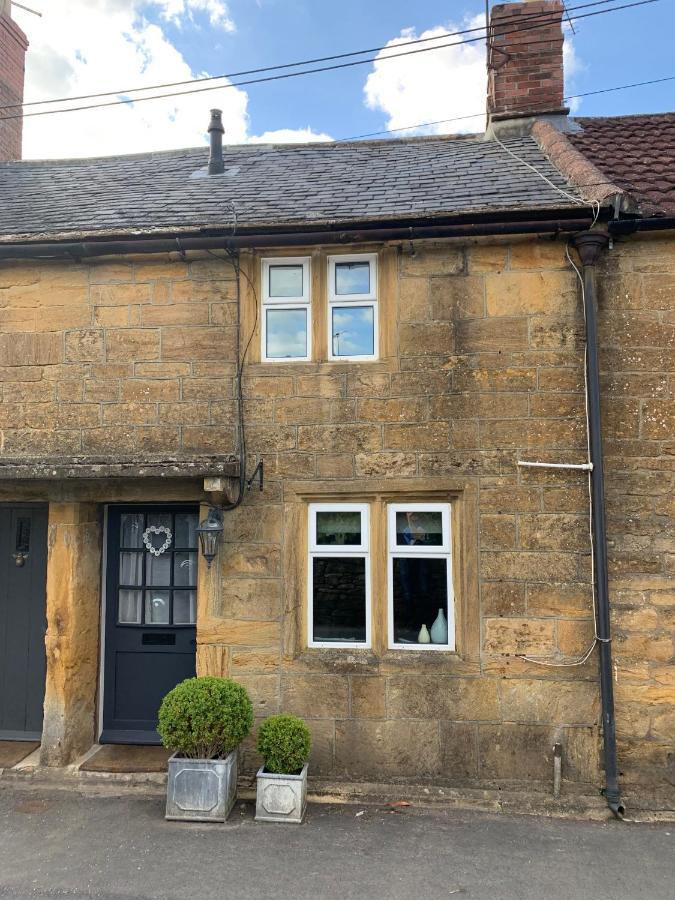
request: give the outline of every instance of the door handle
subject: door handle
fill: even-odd
[[[25,563],[29,553],[17,552],[12,554],[15,561],[15,565],[18,567],[24,567]]]

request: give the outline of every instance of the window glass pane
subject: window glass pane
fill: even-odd
[[[195,591],[174,591],[174,597],[173,620],[174,624],[194,624],[196,621],[196,596]]]
[[[370,263],[366,261],[360,262],[343,262],[335,263],[335,293],[338,295],[362,295],[370,293]]]
[[[119,583],[125,585],[141,586],[143,583],[143,552],[120,552]]]
[[[141,591],[119,590],[118,619],[119,623],[126,624],[141,624],[141,613],[142,595]]]
[[[313,640],[323,642],[366,642],[366,595],[365,558],[320,558],[316,557],[312,559],[313,597]]]
[[[393,561],[393,595],[394,643],[418,643],[422,626],[425,626],[431,637],[434,624],[442,610],[442,617],[445,621],[445,631],[440,627],[434,632],[437,639],[432,643],[447,644],[447,571],[448,559],[411,558],[395,557]]]
[[[266,309],[266,357],[272,359],[307,357],[307,310]]]
[[[144,528],[144,513],[125,513],[121,515],[120,524],[120,544],[122,547],[139,548],[143,546],[142,536]]]
[[[332,306],[332,342],[333,356],[374,356],[374,308],[370,306],[350,306],[346,307]]]
[[[282,298],[285,297],[297,298],[303,296],[303,265],[269,265],[269,296]]]
[[[145,624],[169,624],[170,620],[170,591],[155,591],[145,591]]]
[[[198,524],[198,514],[176,514],[175,519],[175,548],[197,548],[198,542],[196,529]]]
[[[334,511],[320,511],[316,513],[316,543],[322,545],[361,545],[361,511]]]
[[[178,552],[174,554],[174,586],[194,586],[197,582],[197,553],[184,553]]]
[[[441,511],[429,511],[408,510],[396,512],[396,544],[400,546],[410,545],[439,546],[443,544],[442,515]]]
[[[146,581],[147,585],[171,586],[171,561],[172,555],[169,551],[158,556],[148,553],[146,555]]]

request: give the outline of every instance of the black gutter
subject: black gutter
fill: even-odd
[[[590,230],[575,236],[572,241],[579,254],[582,264],[583,298],[586,327],[586,363],[589,435],[591,471],[593,541],[595,565],[596,605],[596,633],[599,650],[605,778],[605,796],[608,805],[616,817],[622,817],[624,812],[619,788],[612,671],[606,527],[599,368],[596,281],[596,263],[602,251],[608,246],[609,236],[606,230]]]
[[[59,258],[84,259],[97,256],[133,253],[151,253],[216,249],[231,249],[276,246],[308,246],[328,244],[343,244],[422,239],[542,233],[546,234],[573,233],[588,227],[591,221],[591,213],[586,217],[546,219],[506,222],[471,222],[460,224],[444,224],[354,228],[300,232],[254,233],[233,235],[227,232],[217,235],[179,235],[175,236],[89,239],[82,241],[59,241],[0,243],[0,259]]]

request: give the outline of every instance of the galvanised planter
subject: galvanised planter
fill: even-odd
[[[256,821],[289,823],[300,824],[303,820],[306,811],[307,781],[308,764],[305,764],[298,775],[277,774],[266,772],[262,766],[257,773],[256,813],[255,817]]]
[[[225,822],[235,802],[237,781],[237,748],[224,759],[200,760],[181,757],[175,754],[168,760],[167,801],[165,819],[172,820]]]

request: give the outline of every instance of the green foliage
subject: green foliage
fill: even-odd
[[[200,759],[223,758],[237,746],[250,733],[253,723],[253,707],[246,690],[240,685],[229,679],[214,677],[196,677],[181,682],[164,697],[159,712],[158,730],[165,748],[189,758]]]
[[[311,746],[311,737],[308,727],[302,719],[289,715],[276,715],[268,718],[261,725],[258,736],[257,745],[257,750],[264,758],[266,770],[271,773],[284,774],[294,774],[301,769],[309,757]]]

